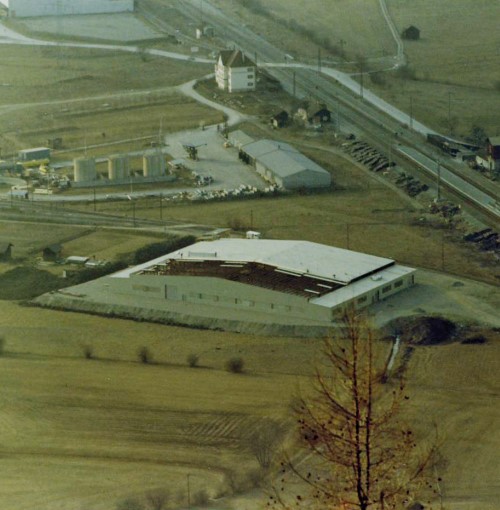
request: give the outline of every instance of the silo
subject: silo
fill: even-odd
[[[165,171],[166,167],[164,155],[160,153],[150,153],[148,154],[144,154],[143,159],[143,173],[144,177],[153,176],[158,176],[165,175]]]
[[[96,170],[96,166],[95,159],[91,158],[75,158],[74,161],[74,182],[85,182],[94,181],[97,175]]]
[[[129,160],[128,156],[119,155],[115,155],[108,158],[108,178],[111,180],[123,180],[129,178],[130,174],[130,169]]]

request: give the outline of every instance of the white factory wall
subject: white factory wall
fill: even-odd
[[[0,0],[9,7],[9,16],[14,17],[24,17],[51,16],[59,14],[69,15],[74,14],[91,14],[110,13],[134,11],[134,0],[6,0]]]

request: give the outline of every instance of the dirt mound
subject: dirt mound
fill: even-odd
[[[457,327],[455,323],[447,319],[441,317],[427,316],[417,316],[415,317],[403,317],[395,319],[388,323],[385,328],[387,336],[399,335],[403,342],[413,345],[436,345],[450,341],[457,331]]]
[[[0,300],[14,300],[29,299],[58,288],[62,286],[60,278],[46,271],[37,269],[32,267],[20,267],[15,268],[0,275]]]

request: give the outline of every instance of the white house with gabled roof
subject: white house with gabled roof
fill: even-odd
[[[219,54],[215,68],[215,77],[218,88],[230,92],[252,91],[256,89],[256,67],[254,62],[247,57],[244,53],[239,50],[222,50]]]

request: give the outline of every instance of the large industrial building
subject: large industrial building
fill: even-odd
[[[8,8],[8,15],[11,17],[28,17],[51,16],[64,15],[87,14],[96,14],[126,12],[134,12],[134,0],[0,0],[1,4]]]
[[[332,326],[349,307],[365,308],[413,285],[415,270],[396,264],[393,260],[309,242],[248,239],[222,239],[197,243],[138,266],[45,297],[45,305],[156,320],[164,320],[191,325],[238,330],[238,323],[269,324],[275,326]]]

